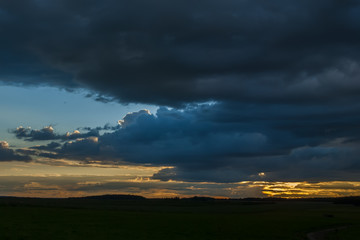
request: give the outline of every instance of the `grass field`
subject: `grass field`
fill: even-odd
[[[0,239],[132,239],[152,239],[156,240],[169,239],[230,239],[243,239],[247,240],[256,239],[306,239],[306,233],[313,231],[339,226],[349,226],[330,235],[328,239],[360,239],[360,206],[336,204],[329,202],[311,202],[289,201],[262,202],[250,201],[189,201],[161,200],[123,201],[115,200],[73,199],[0,199]]]

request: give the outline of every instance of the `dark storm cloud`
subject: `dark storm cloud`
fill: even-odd
[[[49,158],[60,158],[75,159],[87,162],[93,160],[107,162],[116,161],[128,164],[153,165],[158,166],[170,166],[174,168],[163,169],[152,177],[155,179],[170,180],[233,182],[246,180],[295,181],[310,180],[314,181],[327,180],[357,180],[360,169],[360,162],[358,161],[360,141],[347,141],[359,135],[359,123],[358,119],[359,109],[355,105],[350,108],[320,108],[315,106],[302,108],[294,111],[291,105],[258,106],[243,104],[237,106],[238,111],[229,111],[236,107],[232,104],[223,104],[212,104],[190,105],[186,108],[181,110],[164,108],[159,108],[155,116],[146,110],[127,114],[120,122],[120,127],[96,137],[80,138],[74,141],[68,141],[51,149],[47,145],[42,148],[51,152],[43,152],[37,155]],[[346,118],[349,113],[354,118]],[[333,117],[342,114],[343,118]],[[41,150],[40,146],[35,148]]]
[[[38,85],[43,84],[68,88],[87,88],[94,93],[88,96],[103,102],[118,100],[122,102],[138,102],[178,107],[174,110],[161,107],[154,116],[145,110],[129,114],[114,127],[84,128],[88,133],[55,134],[51,129],[32,130],[22,128],[14,131],[17,137],[28,141],[43,140],[62,140],[62,146],[37,146],[37,156],[88,160],[114,160],[137,164],[171,166],[154,175],[156,179],[166,180],[211,181],[227,182],[243,180],[358,180],[360,166],[358,161],[360,138],[360,53],[360,3],[356,1],[323,0],[315,1],[211,0],[187,1],[142,0],[126,1],[73,1],[67,0],[45,1],[26,0],[22,1],[1,1],[0,6],[0,80],[6,84]],[[210,101],[216,104],[195,104]]]
[[[9,144],[5,141],[0,141],[0,162],[3,161],[24,161],[26,162],[31,161],[31,157],[30,157],[27,155],[22,155],[18,153],[14,150],[10,148],[9,149]]]
[[[72,1],[68,0],[44,1],[27,0],[23,1],[4,1],[0,2],[1,56],[0,80],[9,83],[56,85],[69,88],[84,87],[95,91],[100,102],[115,98],[125,102],[139,102],[178,106],[185,102],[213,100],[242,100],[259,102],[295,102],[332,101],[345,98],[357,98],[360,89],[359,78],[360,3],[356,1],[320,0],[288,1],[238,0],[220,1],[216,0],[184,1],[145,0],[125,1]]]

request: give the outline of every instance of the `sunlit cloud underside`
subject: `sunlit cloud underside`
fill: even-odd
[[[139,195],[150,198],[163,198],[199,196],[208,196],[220,198],[239,198],[256,197],[305,198],[322,197],[339,197],[360,195],[360,182],[340,181],[316,182],[279,182],[257,181],[246,181],[230,183],[171,181],[163,181],[152,179],[151,175],[164,168],[158,167],[119,166],[77,165],[59,166],[40,163],[23,163],[6,162],[0,163],[1,167],[0,174],[0,192],[2,196],[35,197],[55,198],[78,197],[106,194],[128,194]]]

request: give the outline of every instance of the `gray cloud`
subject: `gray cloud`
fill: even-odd
[[[96,91],[98,100],[118,99],[123,102],[138,102],[178,106],[192,101],[223,100],[303,103],[317,101],[325,102],[348,98],[358,98],[360,87],[357,80],[359,76],[359,24],[360,8],[358,2],[330,0],[312,1],[290,1],[278,0],[269,2],[260,0],[252,1],[185,1],[178,0],[170,2],[162,0],[151,1],[139,0],[129,2],[109,0],[99,2],[59,0],[48,3],[43,1],[27,0],[23,1],[5,1],[0,4],[0,15],[2,34],[1,44],[3,53],[0,62],[3,67],[0,71],[1,80],[8,83],[55,85],[68,88],[84,87]]]
[[[0,162],[3,161],[24,161],[26,162],[31,161],[31,157],[30,157],[27,155],[22,155],[18,153],[14,150],[10,148],[9,149],[9,144],[5,141],[0,141]]]
[[[77,140],[67,141],[60,146],[40,146],[35,149],[49,150],[38,155],[50,158],[65,158],[82,160],[86,162],[93,160],[107,162],[116,161],[121,163],[132,164],[164,166],[170,166],[175,168],[163,170],[153,176],[154,179],[167,180],[230,182],[249,180],[288,181],[301,181],[305,179],[313,181],[344,180],[356,180],[360,170],[360,165],[357,157],[359,153],[359,141],[353,140],[359,134],[357,130],[348,129],[348,124],[358,124],[355,118],[350,123],[348,118],[344,118],[342,123],[339,118],[334,126],[330,116],[339,109],[322,109],[322,113],[315,107],[295,112],[287,105],[278,105],[268,109],[253,108],[251,115],[250,110],[235,112],[228,110],[226,104],[203,104],[190,106],[181,110],[175,109],[159,108],[155,116],[146,110],[128,114],[120,121],[120,127],[104,133],[96,137],[78,138]],[[241,105],[243,109],[251,106]],[[305,111],[309,116],[303,116]],[[289,111],[282,110],[289,107]],[[308,122],[301,119],[308,118]],[[343,108],[344,112],[350,111]]]
[[[25,128],[21,126],[10,132],[14,133],[17,138],[24,138],[29,141],[40,140],[52,140],[58,138],[54,132],[54,130],[52,126],[47,126],[39,130],[33,130],[30,128]]]
[[[21,126],[17,128],[9,131],[12,133],[19,139],[23,139],[26,141],[33,141],[54,140],[72,140],[80,138],[84,138],[94,136],[98,136],[99,134],[99,130],[101,130],[101,128],[91,129],[85,129],[88,131],[85,133],[80,133],[79,129],[72,132],[68,132],[65,134],[59,134],[55,133],[54,128],[51,126],[46,126],[39,130],[28,127],[26,128]]]

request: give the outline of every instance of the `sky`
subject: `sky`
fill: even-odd
[[[64,0],[13,0],[0,3],[0,196],[67,197],[106,194],[133,194],[148,197],[171,197],[204,196],[232,198],[259,197],[327,197],[360,195],[360,2],[351,0],[342,1],[334,0],[304,1],[284,0],[265,1],[261,0],[201,0],[195,1],[133,0],[76,1]]]

